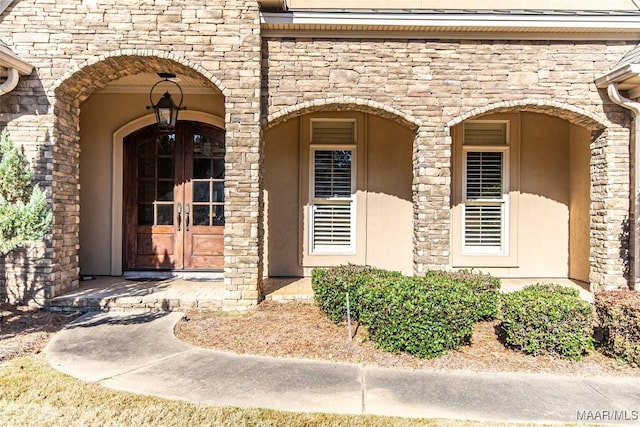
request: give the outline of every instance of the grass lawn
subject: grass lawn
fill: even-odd
[[[31,355],[13,359],[0,364],[0,425],[7,426],[191,426],[396,426],[492,426],[500,425],[493,422],[475,422],[444,420],[417,420],[383,417],[293,413],[269,410],[206,406],[116,391],[94,384],[82,382],[59,372],[50,367],[41,355]]]

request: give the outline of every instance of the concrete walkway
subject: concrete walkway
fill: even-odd
[[[386,369],[351,364],[246,356],[197,348],[177,340],[173,334],[173,326],[183,317],[179,312],[126,313],[88,313],[54,336],[45,350],[52,367],[85,381],[96,382],[110,388],[174,399],[181,399],[204,404],[267,408],[290,411],[480,420],[511,422],[578,423],[638,425],[640,408],[640,381],[636,378],[554,376],[543,374],[451,372]]]

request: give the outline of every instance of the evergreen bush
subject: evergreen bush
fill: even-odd
[[[36,185],[32,181],[32,173],[22,151],[11,142],[6,128],[0,135],[0,256],[5,255],[14,249],[20,247],[24,247],[41,240],[50,228],[52,220],[52,213],[47,204],[45,193]]]
[[[500,335],[505,344],[516,348],[528,354],[535,355],[550,354],[569,359],[579,360],[584,353],[592,346],[592,335],[593,309],[589,303],[581,299],[577,290],[553,284],[537,284],[528,286],[522,290],[503,295],[500,316]]]
[[[476,298],[469,286],[457,280],[442,277],[408,277],[386,278],[370,282],[362,293],[361,319],[374,343],[383,350],[393,352],[405,352],[419,357],[428,358],[440,356],[450,349],[457,349],[462,345],[470,342],[473,331],[474,320],[473,316]]]
[[[349,264],[328,268],[317,268],[312,271],[312,287],[314,294],[314,301],[328,317],[332,321],[337,324],[345,320],[347,315],[346,302],[346,293],[349,291],[351,315],[353,320],[359,319],[360,309],[359,296],[361,292],[361,288],[371,281],[380,278],[402,277],[401,273],[375,268],[370,266]]]
[[[501,284],[500,279],[487,274],[466,270],[448,272],[435,270],[427,272],[426,277],[438,277],[447,278],[447,280],[457,280],[465,284],[471,288],[476,297],[474,316],[475,321],[486,320],[491,320],[496,318],[499,309],[500,291]]]

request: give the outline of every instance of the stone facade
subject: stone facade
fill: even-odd
[[[629,116],[610,102],[606,94],[596,89],[593,79],[609,70],[618,58],[634,46],[630,43],[513,41],[352,40],[266,39],[263,46],[263,59],[268,76],[263,96],[267,124],[309,112],[330,109],[356,109],[386,116],[391,111],[398,111],[396,119],[416,129],[414,145],[414,271],[419,274],[431,268],[448,268],[450,261],[451,127],[467,119],[494,112],[526,111],[543,113],[559,117],[592,130],[591,281],[593,290],[604,286],[625,287],[626,243],[618,237],[629,216]]]
[[[79,162],[78,130],[80,104],[95,91],[120,77],[141,72],[169,71],[188,75],[201,79],[204,85],[215,87],[225,96],[227,159],[233,166],[227,168],[226,199],[225,259],[226,306],[232,309],[254,305],[258,302],[261,265],[259,248],[261,200],[260,185],[260,54],[261,46],[258,3],[251,1],[225,0],[210,2],[204,7],[201,1],[136,1],[86,2],[89,6],[67,0],[42,3],[28,0],[11,5],[1,16],[0,39],[11,45],[13,52],[34,65],[37,72],[22,81],[16,90],[2,100],[0,124],[8,126],[14,142],[24,146],[37,170],[37,177],[47,190],[54,213],[52,233],[47,240],[45,263],[51,266],[44,279],[51,297],[78,286]]]
[[[259,8],[255,1],[233,0],[158,0],[94,2],[22,0],[11,5],[0,18],[0,37],[19,56],[34,66],[36,71],[0,100],[0,127],[7,126],[15,142],[24,146],[54,211],[53,227],[40,256],[31,258],[37,267],[33,280],[46,290],[44,300],[78,286],[79,212],[79,114],[82,102],[113,80],[136,73],[166,71],[187,75],[224,94],[227,150],[225,252],[225,309],[242,309],[258,303],[262,278],[263,128],[312,111],[359,110],[391,118],[414,130],[414,270],[418,275],[430,268],[448,268],[450,263],[451,127],[467,119],[493,112],[532,111],[560,117],[592,130],[591,281],[594,289],[607,285],[626,287],[627,242],[619,237],[629,216],[629,118],[627,112],[613,104],[594,86],[594,79],[607,71],[633,46],[632,42],[432,40],[261,38]],[[19,266],[8,256],[5,269],[10,282]]]

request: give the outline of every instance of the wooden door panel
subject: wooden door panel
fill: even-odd
[[[205,125],[189,122],[181,122],[173,134],[159,133],[156,126],[152,125],[125,138],[124,197],[125,212],[123,216],[124,244],[124,269],[221,269],[224,265],[224,153],[224,130]]]
[[[198,126],[190,129],[185,135],[185,176],[189,177],[185,182],[184,188],[185,206],[189,206],[189,227],[185,229],[184,242],[184,264],[186,269],[222,269],[224,265],[224,219],[223,214],[224,194],[224,157],[225,151],[224,134],[222,130],[207,126]]]
[[[218,270],[224,268],[224,255],[209,255],[203,256],[191,255],[191,268],[197,270]]]
[[[224,246],[223,227],[194,227],[190,235],[190,242],[185,242],[185,246],[189,246],[190,269],[220,269],[224,267]]]
[[[195,232],[191,233],[191,239],[192,250],[193,254],[203,254],[215,252],[219,252],[223,250],[224,245],[222,233],[216,233],[218,234],[209,233],[200,235]]]

